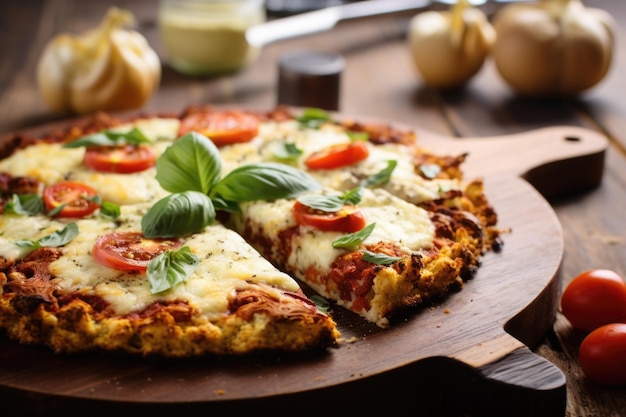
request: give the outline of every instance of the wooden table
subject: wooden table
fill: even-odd
[[[577,99],[531,100],[518,97],[504,84],[490,61],[463,90],[440,92],[424,87],[414,72],[405,39],[408,15],[394,15],[359,21],[344,22],[330,32],[274,44],[264,48],[259,59],[239,73],[211,78],[191,78],[176,73],[164,63],[160,90],[144,109],[148,112],[177,109],[192,103],[228,104],[269,108],[276,104],[277,74],[277,58],[287,51],[308,48],[341,53],[347,61],[342,80],[340,111],[346,114],[387,119],[454,137],[507,135],[555,125],[581,126],[603,133],[609,140],[602,183],[597,188],[549,200],[563,228],[565,250],[562,268],[563,286],[582,271],[593,268],[611,268],[626,277],[626,79],[621,75],[626,69],[626,33],[623,27],[617,29],[617,46],[612,70],[603,82]],[[89,2],[73,0],[8,0],[0,6],[0,135],[26,127],[61,120],[42,103],[35,82],[35,70],[38,59],[47,40],[61,31],[78,33],[96,25],[113,1]],[[555,364],[566,375],[567,403],[566,416],[620,416],[626,414],[626,388],[602,388],[586,380],[577,362],[577,349],[582,335],[573,331],[563,316],[558,313],[553,327],[532,350]],[[156,4],[150,0],[119,0],[114,5],[132,10],[138,20],[138,27],[161,56],[165,56],[161,46],[156,19]],[[607,9],[619,23],[626,25],[626,2],[606,0],[586,0],[585,5]],[[7,404],[11,398],[1,398],[0,404]]]

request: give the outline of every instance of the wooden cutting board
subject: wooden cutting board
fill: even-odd
[[[600,184],[607,141],[601,134],[577,127],[555,127],[508,136],[454,139],[418,130],[421,143],[428,149],[447,154],[469,153],[465,166],[466,178],[485,177],[487,193],[499,215],[499,225],[512,231],[504,235],[502,252],[486,254],[478,274],[459,291],[437,305],[397,319],[392,328],[384,331],[337,307],[334,312],[344,339],[339,347],[327,352],[302,356],[269,355],[243,358],[172,360],[142,359],[111,355],[87,354],[71,357],[55,355],[43,348],[22,346],[0,337],[0,407],[11,415],[25,415],[99,415],[149,413],[153,416],[177,413],[254,412],[259,415],[273,415],[358,413],[362,415],[470,415],[533,415],[563,415],[565,408],[565,379],[560,370],[527,349],[541,339],[553,321],[559,300],[561,263],[564,247],[560,223],[548,202],[537,190],[550,197],[583,190]]]

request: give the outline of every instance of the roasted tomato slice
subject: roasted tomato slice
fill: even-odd
[[[43,199],[47,211],[59,210],[55,215],[61,217],[66,217],[77,218],[84,217],[94,212],[100,205],[92,198],[97,196],[97,191],[85,184],[78,182],[67,182],[54,184],[45,188],[43,192]]]
[[[220,111],[212,110],[195,112],[183,118],[178,132],[180,136],[193,131],[200,133],[206,136],[214,142],[216,146],[223,146],[236,143],[241,143],[250,141],[257,135],[260,123],[258,117],[253,114],[235,110],[226,110]]]
[[[134,173],[143,171],[153,166],[156,161],[156,155],[150,147],[143,145],[136,146],[134,145],[126,145],[122,146],[116,146],[88,147],[85,152],[84,161],[85,166],[91,169],[102,172],[123,173]]]
[[[321,150],[313,153],[307,158],[305,162],[308,168],[313,169],[333,169],[351,165],[367,158],[369,154],[369,150],[366,142],[362,141],[353,141],[348,143],[332,145]]]
[[[95,243],[93,251],[93,256],[98,263],[111,268],[124,271],[145,271],[150,260],[167,251],[178,249],[182,244],[181,239],[151,239],[145,238],[141,232],[113,232],[108,234],[100,236]]]
[[[293,207],[293,212],[296,222],[300,225],[306,225],[311,226],[323,231],[334,231],[348,233],[352,233],[363,229],[366,225],[366,220],[362,212],[354,206],[350,205],[345,205],[339,212],[326,212],[314,209],[296,201]]]

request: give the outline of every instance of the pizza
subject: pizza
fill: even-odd
[[[342,340],[332,310],[341,308],[384,329],[393,325],[394,316],[435,303],[462,287],[479,267],[482,255],[501,246],[496,214],[486,197],[481,180],[465,181],[461,167],[466,155],[437,156],[420,147],[415,131],[336,117],[321,110],[278,107],[268,112],[193,106],[179,113],[125,117],[101,114],[40,134],[15,134],[4,139],[0,153],[0,330],[19,343],[45,346],[65,355],[87,351],[121,352],[145,356],[186,357],[205,355],[238,355],[266,351],[303,352],[337,347]]]

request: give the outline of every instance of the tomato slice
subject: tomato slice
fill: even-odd
[[[293,212],[296,222],[300,225],[306,225],[311,226],[323,231],[333,231],[351,233],[361,230],[366,226],[366,220],[363,214],[359,209],[352,205],[345,205],[339,212],[326,212],[314,209],[296,201],[293,207]]]
[[[204,135],[213,141],[216,146],[223,146],[236,143],[241,143],[250,141],[257,135],[260,123],[258,117],[253,114],[235,110],[226,110],[220,111],[208,110],[193,113],[187,116],[182,119],[178,134],[181,136],[192,131],[195,131]]]
[[[141,232],[113,232],[99,237],[94,245],[93,254],[96,261],[101,264],[110,268],[125,271],[138,271],[142,272],[146,270],[150,260],[165,252],[177,249],[182,245],[182,240],[178,239],[151,239],[145,238]]]
[[[351,141],[353,142],[332,145],[321,150],[313,153],[307,158],[305,162],[308,168],[313,169],[333,169],[351,165],[367,158],[369,154],[369,150],[366,142],[362,141]]]
[[[132,145],[126,145],[122,146],[98,146],[88,147],[85,152],[84,161],[85,166],[93,170],[102,172],[123,173],[134,173],[143,171],[153,166],[156,161],[156,155],[150,147],[143,145],[136,146]]]
[[[55,210],[59,210],[55,216],[77,218],[84,217],[92,213],[99,208],[99,204],[92,199],[97,196],[97,191],[83,183],[67,181],[51,185],[44,189],[43,194],[44,204],[48,212]]]

